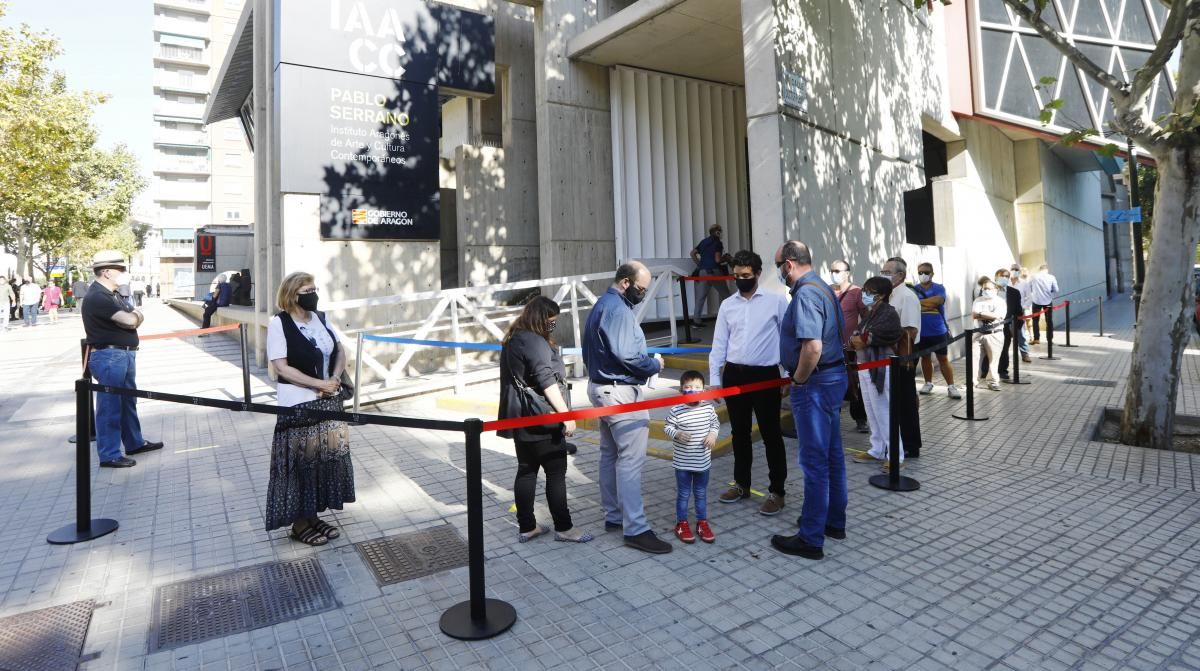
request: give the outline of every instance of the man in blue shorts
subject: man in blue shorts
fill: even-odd
[[[933,282],[933,267],[931,263],[925,262],[918,266],[918,283],[912,287],[921,303],[921,339],[915,347],[918,351],[939,345],[943,345],[931,353],[924,354],[921,358],[922,371],[924,383],[919,392],[923,395],[931,394],[934,388],[932,381],[933,371],[932,356],[936,355],[942,374],[947,384],[947,395],[953,399],[961,399],[961,393],[954,383],[954,372],[948,356],[947,344],[951,338],[944,312],[947,293],[944,286]]]

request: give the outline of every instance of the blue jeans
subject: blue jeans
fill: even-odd
[[[840,409],[849,382],[844,365],[813,373],[805,384],[791,386],[790,398],[799,444],[799,464],[803,472],[805,485],[802,512],[803,523],[798,535],[806,544],[823,548],[825,527],[845,528],[848,496],[847,476],[840,425]]]
[[[696,520],[707,520],[707,488],[711,471],[695,471],[676,469],[677,495],[676,507],[677,511],[677,521],[688,521],[688,509],[689,495],[694,494],[695,498]]]
[[[122,442],[127,450],[140,447],[144,442],[136,409],[136,398],[112,394],[98,393],[97,398],[96,417],[97,451],[101,461],[114,461],[122,457]],[[88,367],[92,375],[100,384],[117,387],[136,388],[135,373],[136,352],[116,349],[104,349],[90,352]]]
[[[38,304],[32,304],[30,305],[23,305],[22,308],[23,320],[26,326],[36,326],[38,315]]]

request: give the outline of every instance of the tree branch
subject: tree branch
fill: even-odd
[[[1020,0],[1002,0],[1008,7],[1028,24],[1044,39],[1053,46],[1086,75],[1104,87],[1116,98],[1126,96],[1126,83],[1116,78],[1091,60],[1081,51],[1041,18],[1040,14],[1026,5]]]
[[[1169,61],[1182,39],[1186,25],[1190,19],[1200,16],[1200,3],[1195,0],[1180,0],[1171,6],[1162,30],[1162,34],[1155,48],[1145,63],[1138,71],[1134,78],[1128,94],[1131,100],[1135,104],[1149,94],[1154,81]]]

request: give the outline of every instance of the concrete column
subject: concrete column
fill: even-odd
[[[282,277],[278,273],[281,263],[279,239],[280,235],[278,209],[278,141],[277,120],[274,116],[274,79],[273,64],[274,42],[274,0],[253,0],[253,88],[255,128],[254,135],[254,186],[256,195],[254,211],[254,259],[252,274],[255,317],[253,335],[255,359],[259,365],[266,365],[265,334],[267,324],[275,309],[274,290]]]

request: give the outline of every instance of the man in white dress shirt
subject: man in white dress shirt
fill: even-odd
[[[742,250],[733,257],[732,263],[737,292],[722,301],[718,312],[709,364],[711,385],[729,387],[780,378],[779,361],[779,333],[789,300],[782,294],[766,291],[759,285],[762,268],[761,256],[751,251]],[[787,460],[780,424],[781,397],[778,389],[772,388],[727,398],[734,456],[734,484],[718,499],[723,503],[733,503],[750,496],[753,450],[751,436],[754,418],[758,423],[769,471],[769,491],[758,511],[764,515],[777,515],[784,506]]]
[[[1047,264],[1041,264],[1029,282],[1029,293],[1032,300],[1032,309],[1034,313],[1046,311],[1043,317],[1046,322],[1047,341],[1053,341],[1053,313],[1050,309],[1059,292],[1059,288],[1055,276],[1050,273]],[[1040,326],[1039,319],[1033,318],[1033,329],[1034,335],[1032,344],[1036,345],[1040,344]]]
[[[897,346],[898,354],[904,356],[913,352],[914,344],[920,340],[921,326],[921,304],[915,292],[904,283],[907,278],[907,264],[901,257],[892,257],[883,264],[880,275],[891,280],[894,288],[888,303],[898,311],[903,334]],[[919,406],[915,386],[915,362],[907,362],[900,365],[897,372],[899,391],[894,403],[899,412],[897,417],[906,459],[919,458],[922,445],[918,410]]]

